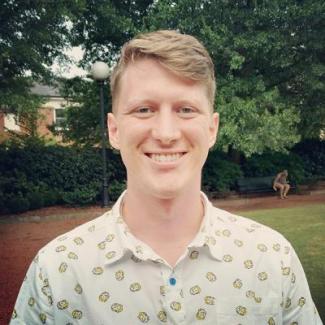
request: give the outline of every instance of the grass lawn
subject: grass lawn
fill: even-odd
[[[309,284],[314,301],[320,314],[322,320],[325,321],[325,230],[325,204],[319,205],[307,205],[300,207],[263,210],[247,211],[238,214],[248,217],[272,228],[278,231],[286,237],[291,242],[297,253],[304,268]]]

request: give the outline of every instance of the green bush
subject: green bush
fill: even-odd
[[[46,146],[39,142],[29,142],[23,147],[13,144],[9,147],[0,144],[0,213],[15,213],[37,208],[59,204],[82,205],[92,204],[102,200],[102,154],[100,148],[86,148],[64,147],[56,145]],[[241,177],[268,176],[273,175],[286,168],[289,172],[289,179],[301,183],[311,179],[325,177],[325,141],[308,140],[296,145],[292,151],[288,154],[269,152],[259,155],[254,155],[240,165],[231,162],[225,154],[216,150],[211,152],[203,169],[202,186],[206,192],[226,192],[235,189],[236,180]],[[119,154],[111,150],[107,150],[107,164],[108,192],[109,200],[115,201],[126,187],[126,173]]]
[[[0,212],[4,213],[13,212],[22,212],[28,210],[56,204],[84,205],[94,203],[101,200],[102,182],[102,153],[100,148],[82,148],[55,146],[46,146],[40,143],[32,142],[25,146],[13,145],[9,147],[0,144],[0,194],[2,193],[0,200]],[[110,193],[109,198],[113,200],[123,191],[125,184],[125,170],[119,155],[107,149],[107,173]]]
[[[268,152],[261,155],[253,155],[243,163],[242,168],[245,177],[276,176],[277,173],[287,168],[289,175],[289,180],[295,181],[296,183],[300,183],[304,181],[306,176],[303,160],[299,156],[294,153],[285,154],[281,153]]]
[[[215,150],[210,152],[207,160],[205,165],[203,169],[202,186],[204,191],[209,192],[228,192],[234,189],[236,183],[236,179],[242,177],[242,173],[240,169],[240,166],[230,161],[225,154],[219,151]]]
[[[91,186],[83,186],[72,191],[68,192],[63,192],[61,193],[63,202],[67,204],[75,206],[76,205],[88,205],[96,202],[98,194],[98,190],[90,185]]]
[[[120,195],[126,188],[126,182],[124,181],[112,180],[109,184],[108,186],[109,198],[112,201],[116,201]]]
[[[293,180],[299,184],[314,181],[318,179],[325,178],[325,141],[309,139],[297,144],[288,154],[281,153],[267,152],[261,155],[254,155],[245,161],[242,167],[245,176],[247,177],[276,175],[276,173],[282,170],[287,169],[289,173],[289,179]]]
[[[309,139],[297,144],[293,149],[293,152],[299,156],[302,160],[304,169],[307,177],[310,178],[325,178],[325,140]]]
[[[44,205],[44,201],[43,194],[39,192],[28,192],[25,198],[28,200],[29,204],[29,208],[31,209],[35,209],[42,208]]]
[[[60,194],[57,192],[53,190],[51,191],[50,190],[42,192],[43,202],[45,207],[52,206],[58,203],[60,203]]]
[[[9,196],[6,197],[6,201],[5,203],[6,207],[6,211],[13,213],[18,213],[23,212],[29,210],[30,206],[30,204],[27,198],[24,197],[20,194],[16,195],[11,197]]]

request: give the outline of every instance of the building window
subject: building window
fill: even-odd
[[[62,130],[64,126],[66,119],[66,113],[64,108],[57,108],[59,109],[55,109],[55,120],[54,118],[55,124],[55,129],[58,130]]]
[[[20,117],[15,114],[11,113],[7,113],[9,114],[5,114],[4,121],[4,125],[5,129],[12,131],[20,131],[19,118]]]

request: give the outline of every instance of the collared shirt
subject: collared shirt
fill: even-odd
[[[278,233],[265,226],[244,218],[213,207],[202,193],[205,207],[204,217],[199,232],[173,268],[147,245],[136,238],[131,234],[120,213],[121,196],[111,211],[57,238],[41,249],[29,268],[18,297],[10,324],[89,324],[93,325],[112,324],[167,324],[270,325],[274,324],[303,325],[322,324],[312,300],[303,269],[291,245]]]

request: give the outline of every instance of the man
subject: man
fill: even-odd
[[[287,170],[283,170],[283,171],[277,174],[274,180],[273,184],[273,188],[276,192],[278,188],[280,190],[279,194],[281,199],[283,199],[287,198],[287,194],[290,189],[290,186],[288,182],[287,183],[288,172]]]
[[[35,324],[41,322],[48,324],[233,324],[321,324],[309,291],[307,282],[300,263],[292,247],[281,235],[270,229],[244,218],[236,216],[213,207],[204,194],[200,192],[201,171],[209,150],[215,143],[218,126],[218,114],[213,112],[215,89],[214,67],[211,59],[205,49],[195,38],[172,31],[160,31],[141,35],[123,46],[121,57],[111,77],[113,113],[108,115],[110,144],[120,152],[127,171],[127,189],[111,210],[100,217],[54,240],[42,249],[28,271],[15,307],[12,324]]]

